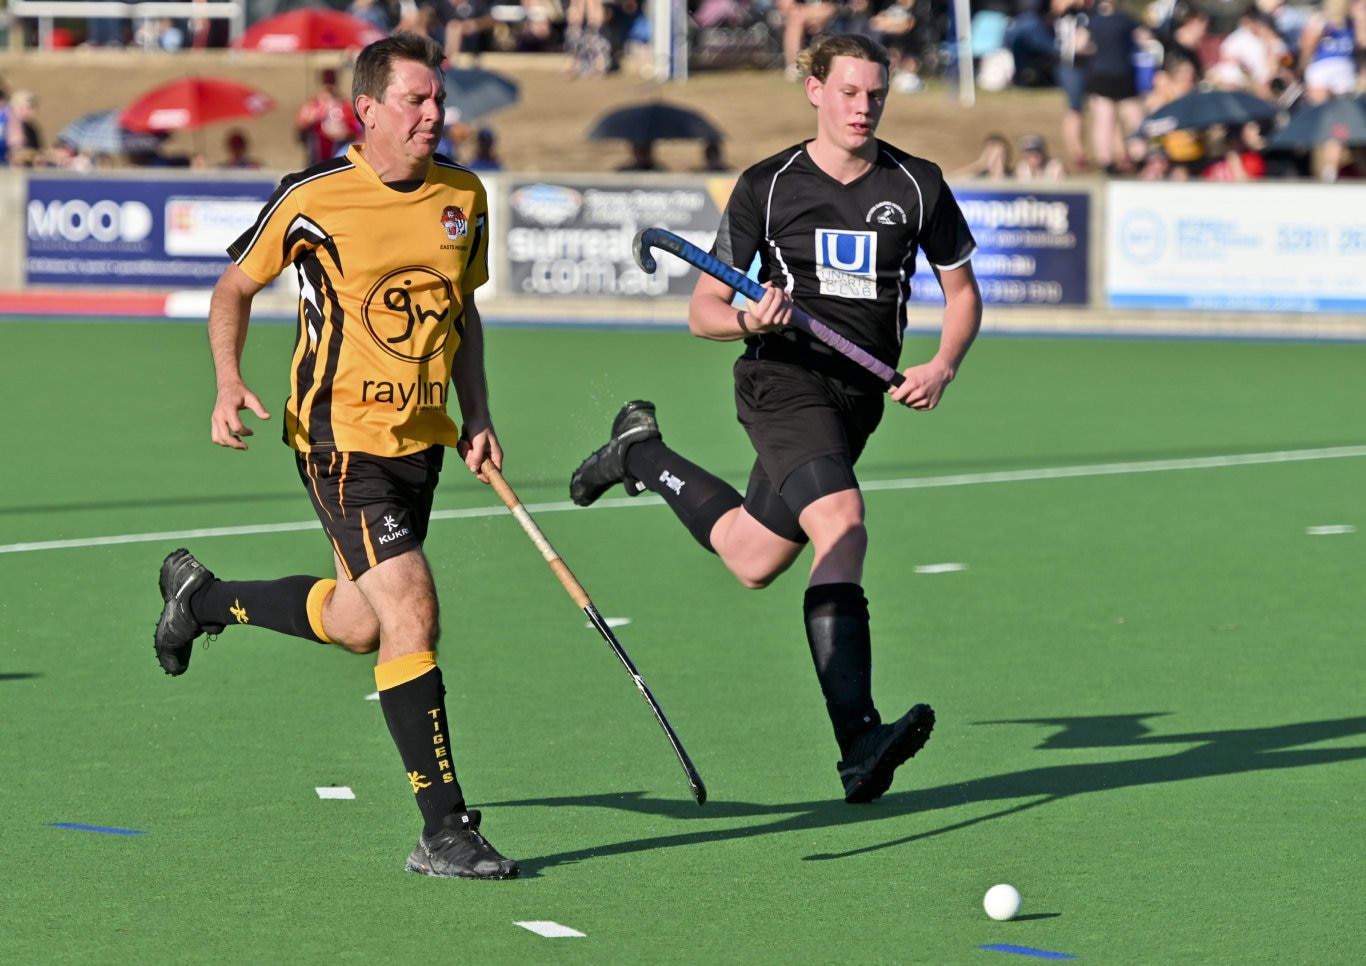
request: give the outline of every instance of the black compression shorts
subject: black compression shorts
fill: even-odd
[[[413,549],[420,549],[426,537],[435,490],[444,459],[445,447],[435,446],[405,457],[379,457],[361,453],[297,453],[297,467],[321,522],[352,581],[378,563]]]
[[[853,392],[840,380],[791,363],[740,358],[734,368],[737,418],[748,434],[757,455],[745,497],[746,512],[773,531],[791,541],[806,542],[797,520],[804,507],[824,496],[858,486],[853,467],[882,417],[885,402],[881,393]]]

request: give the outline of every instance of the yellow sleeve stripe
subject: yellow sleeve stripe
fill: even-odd
[[[336,579],[325,578],[317,581],[310,590],[306,600],[306,611],[310,626],[314,634],[324,643],[333,644],[337,643],[325,633],[323,618],[323,606],[328,596],[336,586]]]
[[[382,691],[397,687],[419,678],[436,667],[435,652],[430,651],[408,654],[375,666],[375,678],[378,689]]]

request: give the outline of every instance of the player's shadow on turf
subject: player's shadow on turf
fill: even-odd
[[[1366,734],[1366,716],[1267,727],[1154,736],[1143,722],[1162,714],[1141,714],[987,722],[983,724],[1042,725],[1057,729],[1036,746],[1038,750],[1113,748],[1129,749],[1192,745],[1177,753],[1082,764],[1048,766],[979,779],[962,784],[888,795],[889,804],[911,811],[922,812],[986,802],[1030,800],[984,816],[847,853],[811,858],[836,858],[904,844],[1079,795],[1145,785],[1366,759],[1366,747],[1312,749],[1304,746]]]
[[[8,681],[33,679],[39,677],[38,673],[28,672],[11,672],[7,673],[0,673],[0,681]]]
[[[911,834],[841,853],[810,855],[807,860],[840,859],[940,836],[1079,795],[1147,785],[1366,759],[1366,747],[1312,749],[1305,746],[1333,740],[1366,735],[1366,716],[1267,727],[1153,736],[1144,722],[1160,713],[1043,719],[981,723],[1007,725],[1045,725],[1055,729],[1035,750],[1114,748],[1127,750],[1192,745],[1175,753],[1080,764],[1047,765],[944,786],[889,794],[871,805],[851,806],[837,800],[768,805],[714,799],[700,810],[690,800],[646,798],[643,792],[512,801],[499,804],[615,808],[638,813],[688,820],[752,818],[765,820],[737,827],[682,832],[614,843],[523,861],[523,867],[533,870],[600,857],[874,821],[911,818],[922,826]],[[995,802],[1014,804],[980,815],[936,827],[920,822],[937,811]]]

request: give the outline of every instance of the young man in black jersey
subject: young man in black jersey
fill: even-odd
[[[651,402],[632,401],[617,414],[610,441],[584,461],[570,480],[571,498],[586,507],[620,481],[632,496],[647,489],[661,495],[700,544],[717,555],[743,585],[763,589],[793,564],[809,541],[814,552],[803,609],[807,639],[841,755],[838,770],[848,803],[869,802],[887,791],[895,769],[923,747],[935,721],[931,707],[918,703],[894,723],[884,723],[872,700],[869,614],[861,583],[868,538],[854,464],[881,418],[885,398],[920,412],[935,409],[981,326],[981,298],[970,261],[976,244],[938,166],[874,138],[887,93],[888,58],[881,46],[859,35],[823,35],[802,52],[806,95],[816,112],[816,136],[744,171],[721,218],[713,255],[743,269],[757,256],[763,299],[737,307],[733,288],[702,275],[689,304],[689,328],[701,338],[746,343],[734,370],[738,417],[758,454],[744,495],[664,445]],[[888,364],[897,367],[917,250],[924,251],[945,295],[940,346],[932,359],[904,370],[905,384],[886,392],[874,377],[789,324],[794,303]]]
[[[487,196],[477,175],[435,154],[444,123],[443,48],[427,36],[399,31],[360,51],[353,82],[356,113],[365,128],[365,143],[284,179],[251,227],[234,242],[210,303],[208,330],[217,383],[210,438],[220,446],[246,450],[243,410],[270,418],[259,398],[244,382],[240,367],[254,296],[287,269],[298,272],[301,293],[290,384],[282,430],[334,554],[336,578],[301,576],[259,581],[219,580],[186,549],[174,551],[163,563],[159,579],[164,606],[154,637],[155,653],[168,675],[185,673],[196,637],[247,623],[377,658],[374,671],[380,705],[425,824],[406,866],[410,871],[445,877],[501,879],[518,875],[518,863],[499,854],[480,832],[481,812],[468,808],[457,775],[436,649],[440,633],[437,591],[423,548],[445,449],[454,447],[476,475],[486,458],[501,466],[502,452],[489,413],[482,329],[473,291],[487,280]],[[457,428],[446,407],[453,386],[463,424]]]

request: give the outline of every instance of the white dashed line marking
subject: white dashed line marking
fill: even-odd
[[[918,574],[938,574],[956,572],[967,569],[967,565],[962,563],[947,562],[943,563],[923,565],[914,567],[914,572]]]
[[[631,618],[619,617],[606,617],[604,620],[608,627],[612,628],[629,625],[631,622]],[[590,621],[584,625],[589,628],[595,627]]]
[[[514,924],[548,938],[585,937],[585,934],[569,927],[552,921],[519,921]]]

